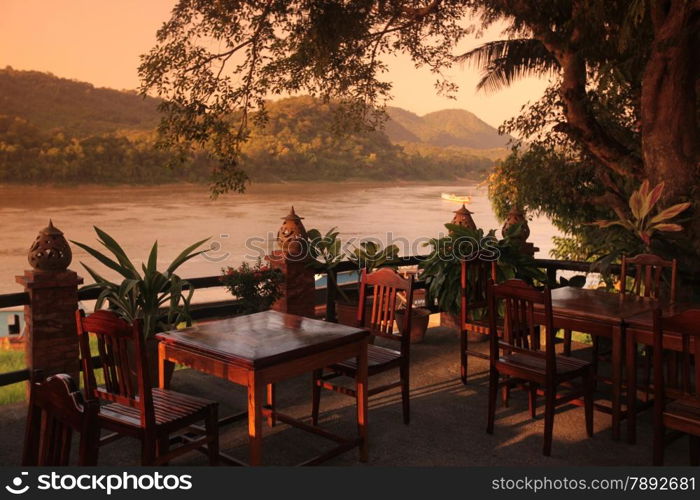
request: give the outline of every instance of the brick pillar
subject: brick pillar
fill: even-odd
[[[24,312],[28,335],[25,338],[25,353],[27,366],[31,369],[42,369],[46,375],[58,373],[66,373],[78,380],[79,370],[79,352],[75,318],[75,312],[78,306],[78,286],[84,281],[74,272],[69,270],[56,272],[32,270],[17,278],[17,282],[23,285],[30,298],[30,305],[26,305]]]
[[[307,260],[291,259],[281,250],[276,250],[266,257],[270,264],[271,268],[281,270],[284,276],[282,287],[283,297],[273,304],[272,309],[277,311],[309,317],[315,317],[315,285],[314,270],[307,266]]]
[[[25,355],[28,368],[43,370],[44,374],[67,373],[77,381],[79,373],[79,350],[75,319],[75,312],[78,307],[78,286],[84,281],[76,273],[68,269],[72,258],[72,252],[62,232],[49,221],[49,226],[40,231],[29,251],[28,260],[33,269],[25,271],[24,276],[16,276],[16,281],[23,286],[29,297],[29,303],[24,309],[26,327],[25,344]]]

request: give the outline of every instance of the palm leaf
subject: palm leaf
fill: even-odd
[[[488,91],[497,91],[512,84],[517,79],[529,76],[547,74],[557,71],[559,67],[558,62],[539,40],[520,38],[522,39],[501,40],[486,43],[455,58],[459,62],[469,64],[475,67],[482,68],[482,77],[476,89]]]

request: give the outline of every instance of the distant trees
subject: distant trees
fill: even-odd
[[[302,181],[359,179],[382,180],[395,179],[428,180],[483,176],[493,163],[490,159],[447,150],[438,155],[433,150],[407,152],[400,146],[392,144],[384,132],[361,130],[340,139],[331,132],[334,117],[331,107],[308,97],[281,100],[270,104],[267,121],[252,128],[249,141],[243,147],[240,160],[253,179],[263,181],[296,180]],[[157,147],[152,132],[99,134],[85,137],[76,137],[61,129],[42,130],[23,118],[0,115],[0,182],[52,183],[127,183],[210,182],[215,163],[202,152],[186,157],[181,164],[173,153]]]

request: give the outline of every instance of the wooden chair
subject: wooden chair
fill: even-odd
[[[32,376],[22,462],[22,466],[69,466],[73,432],[80,434],[78,449],[78,466],[93,466],[97,464],[100,429],[98,417],[98,403],[95,399],[85,401],[74,380],[68,374],[56,374],[44,380],[39,371],[35,371]]]
[[[623,255],[621,264],[620,281],[620,294],[632,293],[638,296],[661,300],[672,303],[676,302],[677,288],[677,259],[667,260],[652,254],[638,254],[637,256],[629,258]],[[652,367],[651,357],[652,353],[651,347],[646,346],[642,369],[644,373],[644,381],[642,385],[646,390],[646,400],[648,401],[650,394],[650,386]],[[675,356],[670,356],[668,368],[673,372],[677,366]],[[631,289],[627,287],[628,278],[632,278]],[[664,278],[669,286],[664,286]]]
[[[650,254],[640,254],[631,258],[624,256],[622,258],[620,278],[620,294],[633,293],[639,296],[665,300],[671,303],[675,302],[677,290],[677,260],[665,260],[658,256]],[[670,270],[670,280],[667,290],[662,287],[665,270]],[[627,282],[628,277],[633,278],[632,287],[628,291]],[[634,272],[630,268],[634,265]]]
[[[409,391],[409,366],[411,315],[413,300],[413,276],[404,278],[391,269],[385,268],[369,274],[364,269],[361,276],[358,315],[358,324],[365,328],[373,335],[395,341],[399,343],[399,351],[372,344],[368,345],[368,373],[370,377],[379,373],[399,368],[399,381],[372,388],[368,392],[369,396],[397,387],[401,386],[403,419],[404,423],[408,424],[410,420]],[[352,358],[342,363],[330,366],[330,373],[325,375],[323,370],[314,371],[313,378],[312,420],[315,426],[318,422],[321,388],[329,389],[356,398],[356,390],[333,384],[329,380],[341,376],[355,378],[357,369],[356,359]],[[399,334],[394,333],[394,326],[396,311],[401,299],[396,296],[405,293],[405,320],[401,322]],[[366,298],[370,292],[370,286],[373,299],[371,312],[365,322]]]
[[[77,324],[85,389],[87,395],[105,403],[100,407],[99,418],[102,427],[115,433],[115,437],[128,436],[141,440],[142,446],[142,465],[160,465],[191,450],[206,448],[210,465],[218,464],[218,403],[169,390],[153,388],[149,377],[148,363],[145,356],[143,335],[138,321],[131,325],[110,311],[100,310],[86,317],[82,311],[76,311]],[[185,444],[173,450],[169,450],[171,434],[188,429],[200,420],[204,422],[205,436],[197,439],[184,438]],[[104,376],[104,387],[97,387],[88,334],[94,334],[97,338],[97,348]],[[108,436],[101,444],[111,441],[113,436]]]
[[[492,435],[494,428],[497,393],[500,387],[529,383],[529,401],[531,416],[535,417],[537,391],[542,388],[545,398],[545,424],[543,454],[549,456],[551,452],[555,408],[583,396],[585,403],[586,429],[588,436],[593,436],[593,373],[591,364],[581,360],[556,354],[550,289],[539,291],[520,280],[509,280],[497,286],[491,282],[488,287],[488,297],[490,329],[490,370],[487,432]],[[498,305],[502,301],[504,306],[503,337],[499,338],[497,328]],[[539,325],[546,327],[546,343],[544,352],[538,349]],[[562,383],[567,383],[568,393],[559,397],[557,389]],[[543,321],[535,321],[536,308],[544,317]],[[570,385],[578,377],[582,380],[580,386]],[[501,382],[501,376],[507,377]]]
[[[672,430],[688,434],[690,439],[690,465],[700,466],[700,309],[689,310],[673,316],[662,317],[661,309],[654,310],[653,321],[654,342],[653,349],[654,395],[653,426],[654,430],[653,449],[653,465],[663,465],[666,429]],[[681,335],[681,386],[675,390],[668,387],[664,379],[664,331]]]
[[[462,260],[461,265],[461,280],[460,337],[460,354],[461,376],[462,383],[466,385],[468,377],[468,355],[482,359],[489,359],[488,354],[469,349],[469,334],[489,335],[490,331],[488,319],[475,317],[475,315],[488,310],[487,295],[486,289],[489,280],[496,280],[496,262],[477,259],[475,260]]]

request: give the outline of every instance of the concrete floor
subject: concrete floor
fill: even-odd
[[[411,390],[411,424],[402,424],[400,397],[397,389],[370,398],[369,423],[369,466],[416,466],[641,465],[651,465],[651,414],[648,410],[638,416],[638,445],[611,440],[610,415],[595,412],[595,435],[590,439],[586,437],[582,407],[564,406],[556,414],[552,457],[542,457],[543,408],[535,421],[529,418],[526,394],[522,391],[512,391],[510,407],[498,409],[494,436],[485,433],[487,394],[487,361],[470,357],[470,384],[465,387],[459,379],[458,337],[440,326],[428,330],[425,341],[412,347]],[[263,455],[266,464],[292,465],[329,449],[334,444],[284,424],[264,429],[265,436]],[[245,409],[246,397],[244,388],[189,370],[180,370],[174,375],[173,389],[220,401],[220,416]],[[26,411],[23,403],[0,407],[0,465],[18,465],[20,461]],[[354,400],[323,390],[321,405],[321,425],[341,435],[352,435],[356,432]],[[309,375],[284,382],[278,386],[278,409],[298,418],[308,418],[310,411],[311,387]],[[126,438],[104,446],[100,452],[100,465],[138,465],[140,456],[138,442]],[[244,421],[221,430],[221,450],[242,460],[247,459],[247,427]],[[667,448],[666,461],[667,465],[688,465],[688,440],[682,437]],[[327,465],[361,465],[356,449],[330,460]],[[173,465],[206,465],[205,456],[195,452],[174,460]],[[479,348],[486,349],[487,343],[479,343]],[[378,378],[394,376],[386,373]]]

